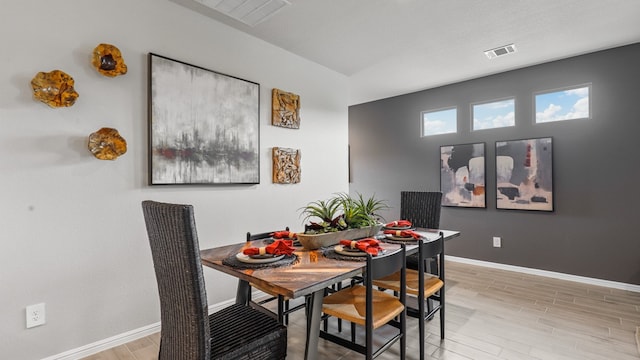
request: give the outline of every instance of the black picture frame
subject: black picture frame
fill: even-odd
[[[196,66],[153,53],[148,54],[148,99],[149,185],[195,185],[256,184],[260,183],[259,135],[260,87],[257,83]]]
[[[486,147],[485,142],[475,143],[440,146],[440,190],[443,194],[441,206],[475,208],[486,208],[486,160],[485,162]]]
[[[496,159],[496,209],[522,210],[554,212],[553,165],[553,139],[549,137],[536,138],[502,141],[496,141],[495,155]]]

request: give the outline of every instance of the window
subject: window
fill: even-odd
[[[581,119],[586,119],[590,118],[590,85],[587,86],[568,88],[561,90],[556,90],[549,92],[543,92],[535,95],[535,123],[541,123],[566,120]]]
[[[422,112],[422,136],[426,136],[442,134],[455,133],[457,132],[457,108],[452,108],[438,110]]]
[[[503,100],[477,104],[472,105],[472,115],[473,119],[472,130],[478,130],[514,126],[515,124],[515,99],[513,98]]]

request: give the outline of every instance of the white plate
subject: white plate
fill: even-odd
[[[368,253],[359,250],[357,251],[350,250],[344,249],[346,248],[341,245],[337,245],[333,248],[335,252],[341,255],[350,256],[366,256],[367,254]]]
[[[249,256],[242,253],[238,253],[237,252],[236,257],[240,262],[257,264],[266,263],[270,263],[278,261],[284,258],[285,255],[280,255],[272,257],[262,258],[253,258]]]
[[[387,239],[399,241],[416,241],[418,240],[410,236],[408,237],[400,237],[390,234],[385,234],[385,236]]]
[[[413,229],[412,226],[398,226],[386,227],[385,225],[384,229],[395,230],[404,230]]]

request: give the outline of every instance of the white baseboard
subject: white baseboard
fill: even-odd
[[[465,258],[446,255],[445,258],[446,260],[474,265],[505,270],[523,273],[576,282],[593,285],[606,287],[635,292],[640,292],[640,285],[631,284],[606,280],[555,272],[537,269],[497,263]]]
[[[138,328],[124,333],[77,348],[55,355],[47,357],[41,360],[77,360],[100,352],[112,348],[128,343],[160,331],[160,322],[156,322],[156,323]],[[234,303],[236,299],[232,299],[217,303],[209,306],[209,313],[215,312]]]
[[[152,324],[104,339],[90,344],[55,355],[42,359],[43,360],[77,360],[120,345],[133,341],[160,331],[160,322]]]

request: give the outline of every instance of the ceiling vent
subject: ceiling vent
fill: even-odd
[[[286,0],[194,0],[200,3],[249,26],[253,27],[272,16],[286,6],[291,4]]]
[[[515,45],[513,44],[508,44],[510,45],[505,45],[500,47],[489,50],[487,50],[484,52],[486,56],[490,59],[494,59],[494,58],[514,53],[517,51]]]

